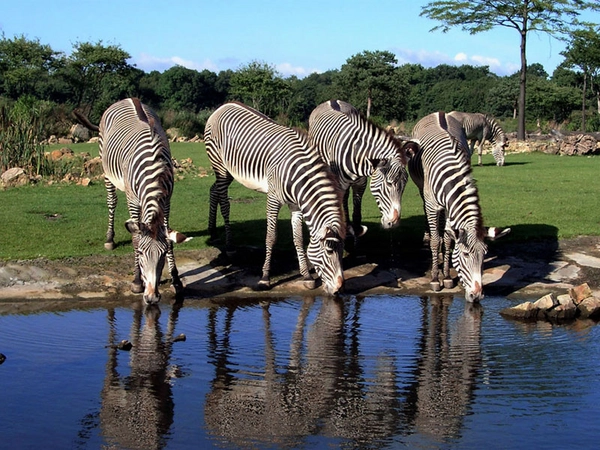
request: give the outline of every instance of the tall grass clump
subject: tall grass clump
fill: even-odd
[[[22,97],[11,106],[5,103],[0,105],[0,167],[2,171],[15,167],[21,167],[30,175],[48,175],[51,169],[49,161],[45,158],[44,129],[44,121],[45,111],[44,104],[28,97]]]

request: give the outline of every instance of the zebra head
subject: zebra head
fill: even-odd
[[[170,244],[169,240],[178,243],[183,242],[187,238],[182,234],[171,230],[167,230],[160,220],[150,224],[128,220],[125,224],[127,230],[132,234],[136,253],[136,259],[138,263],[142,282],[144,286],[143,299],[146,304],[155,304],[159,302],[161,297],[158,289],[165,262],[165,258]]]
[[[487,247],[475,229],[459,229],[458,233],[450,232],[454,240],[454,247],[452,255],[452,262],[458,273],[459,278],[465,289],[465,299],[469,302],[480,302],[483,298],[483,289],[482,274],[484,257],[487,251]]]
[[[344,243],[344,235],[334,227],[326,225],[322,228],[321,232],[311,235],[307,250],[307,257],[314,268],[317,274],[321,279],[323,288],[328,295],[335,295],[340,292],[343,287],[344,279],[342,264],[342,258]]]
[[[492,147],[492,154],[496,162],[496,166],[503,166],[505,162],[505,149],[509,142],[505,138],[500,140]]]
[[[395,157],[390,159],[383,158],[370,160],[374,170],[371,175],[370,188],[382,215],[381,220],[382,228],[389,229],[399,226],[401,214],[401,200],[408,179],[408,175],[404,164],[400,158]]]

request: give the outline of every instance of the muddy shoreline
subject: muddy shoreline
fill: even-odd
[[[130,292],[133,255],[117,256],[108,253],[93,256],[52,261],[44,259],[0,262],[0,315],[48,308],[55,304],[60,308],[111,303],[120,304],[141,301],[141,296]],[[586,282],[596,294],[600,294],[600,237],[584,237],[563,240],[550,239],[530,242],[504,242],[491,244],[484,266],[484,290],[486,295],[499,295],[519,300],[536,298],[550,292],[563,293],[571,287]],[[259,248],[240,248],[231,258],[215,247],[201,250],[176,251],[177,264],[185,286],[184,301],[189,302],[220,302],[233,297],[244,298],[286,297],[304,295],[323,295],[322,289],[307,290],[301,282],[293,254],[279,251],[274,254],[274,267],[271,291],[259,291],[254,288],[259,278],[264,251]],[[377,294],[410,295],[431,295],[427,276],[428,252],[426,248],[418,246],[394,252],[388,255],[365,254],[345,257],[344,263],[346,282],[344,295],[373,295]],[[174,294],[167,281],[162,284],[163,302],[174,302]],[[460,286],[440,293],[462,297],[463,292]]]

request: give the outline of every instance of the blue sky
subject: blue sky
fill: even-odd
[[[253,61],[260,61],[275,67],[282,76],[296,75],[302,78],[310,73],[341,68],[348,58],[364,51],[389,51],[395,54],[399,63],[419,63],[426,67],[433,67],[441,63],[487,65],[492,72],[502,75],[512,74],[519,69],[519,33],[513,29],[499,28],[472,36],[457,29],[446,33],[428,31],[439,23],[419,16],[422,7],[428,1],[412,0],[224,0],[155,1],[21,0],[3,3],[0,15],[0,30],[7,39],[22,35],[49,45],[55,50],[70,54],[76,42],[102,42],[107,45],[118,45],[132,56],[130,62],[145,71],[158,70],[163,71],[176,64],[198,70],[206,69],[216,72],[227,69],[235,70]],[[562,60],[563,43],[544,34],[529,33],[528,39],[527,63],[541,63],[550,75]],[[600,24],[600,15],[596,14],[586,18]]]

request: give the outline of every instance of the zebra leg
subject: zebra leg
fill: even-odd
[[[134,293],[140,293],[144,292],[144,285],[141,278],[141,272],[139,260],[138,247],[138,233],[133,233],[132,236],[132,242],[134,250],[134,278],[131,285],[131,291]]]
[[[266,251],[265,260],[262,271],[262,276],[258,284],[259,289],[270,289],[270,270],[272,254],[272,251],[276,241],[277,235],[277,220],[281,204],[271,196],[267,194],[267,222],[266,245]]]
[[[454,280],[450,276],[450,264],[452,245],[452,238],[449,232],[444,232],[444,259],[443,276],[444,274],[443,285],[445,289],[450,289],[454,287]]]
[[[438,211],[426,210],[426,213],[428,221],[430,234],[430,247],[432,263],[431,264],[431,279],[430,286],[433,291],[437,292],[441,290],[441,286],[438,278],[439,266],[440,235],[439,233],[440,212]]]
[[[358,180],[357,183],[352,186],[353,198],[353,206],[352,223],[354,230],[355,235],[355,239],[364,235],[367,231],[367,227],[362,225],[362,200],[364,193],[366,189],[367,182],[367,178],[363,177]]]
[[[308,261],[304,249],[302,223],[302,213],[297,210],[291,210],[291,221],[292,225],[293,239],[299,263],[299,269],[303,279],[304,286],[308,289],[313,289],[316,287],[316,283],[310,274]]]
[[[112,184],[106,176],[105,178],[105,185],[107,192],[108,220],[108,229],[106,235],[106,240],[104,245],[105,249],[110,250],[114,250],[114,220],[117,203],[118,198],[116,192],[116,187]]]
[[[228,172],[225,176],[217,175],[217,179],[210,189],[210,199],[209,218],[208,229],[210,234],[211,240],[216,240],[216,222],[217,206],[219,206],[224,221],[226,252],[232,252],[232,242],[230,224],[230,204],[228,196],[228,188],[234,179]]]
[[[182,293],[183,289],[183,284],[181,281],[176,265],[174,254],[174,246],[173,241],[167,238],[167,243],[168,245],[166,257],[169,270],[172,280],[172,285],[175,291],[176,298]],[[164,219],[164,226],[168,233],[170,229],[169,224],[170,206],[165,206]]]
[[[478,165],[481,166],[482,166],[482,159],[483,145],[483,141],[486,139],[481,139],[483,140],[479,143],[478,152]]]

